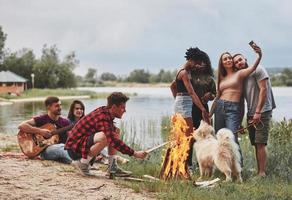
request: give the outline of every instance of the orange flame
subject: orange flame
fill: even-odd
[[[182,177],[186,179],[190,178],[186,163],[189,153],[190,144],[192,137],[187,137],[186,134],[188,127],[185,120],[184,119],[181,114],[176,114],[171,117],[172,124],[172,128],[170,138],[170,140],[175,141],[176,143],[174,147],[168,149],[164,158],[164,160],[160,176],[163,179],[167,179],[177,177]]]

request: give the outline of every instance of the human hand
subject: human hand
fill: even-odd
[[[261,57],[262,55],[262,53],[261,49],[257,44],[253,42],[251,45],[251,46],[256,53]]]
[[[208,92],[204,94],[204,95],[201,99],[204,104],[208,102],[208,101],[212,99],[212,95],[211,92]]]
[[[261,113],[255,113],[252,120],[254,124],[258,124],[260,121],[261,117]]]
[[[138,158],[143,159],[147,156],[147,153],[144,151],[135,151],[134,153],[134,157]]]
[[[40,136],[41,134],[45,139],[49,139],[52,135],[50,130],[46,129],[40,129],[39,134],[40,132]]]
[[[209,124],[212,124],[210,122],[210,118],[209,113],[205,110],[202,111],[202,116],[203,120]]]

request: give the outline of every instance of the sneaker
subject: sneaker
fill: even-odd
[[[123,170],[122,168],[118,167],[116,158],[112,158],[114,159],[110,159],[109,165],[108,169],[107,174],[108,175],[111,177],[115,176],[118,177],[128,177],[132,175],[132,172],[130,171]]]
[[[117,162],[120,164],[125,164],[129,162],[129,159],[123,158],[125,157],[117,156]]]
[[[81,163],[79,159],[78,161],[73,161],[72,164],[81,174],[85,176],[89,176],[91,175],[89,171],[89,164]]]

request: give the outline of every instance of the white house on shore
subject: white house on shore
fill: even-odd
[[[27,79],[24,78],[10,71],[0,71],[0,93],[9,93],[9,94],[13,93],[17,95],[18,95],[26,89],[27,89]]]

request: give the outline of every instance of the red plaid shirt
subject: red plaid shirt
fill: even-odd
[[[68,137],[67,141],[65,145],[65,149],[70,149],[76,153],[81,154],[82,158],[87,158],[88,153],[90,148],[87,144],[88,142],[89,136],[94,134],[98,132],[103,132],[105,135],[109,144],[117,150],[123,153],[123,154],[127,154],[131,156],[134,154],[134,150],[128,146],[121,140],[119,138],[119,134],[117,133],[117,129],[114,125],[113,119],[110,114],[108,109],[104,106],[98,108],[82,118],[76,123],[72,130],[68,133]]]

